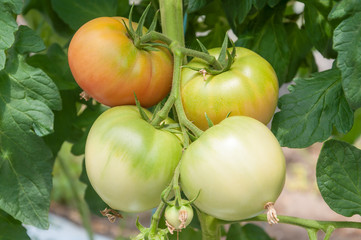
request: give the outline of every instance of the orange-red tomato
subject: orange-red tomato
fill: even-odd
[[[208,128],[208,124],[205,115],[206,113],[215,125],[225,119],[228,113],[232,116],[248,116],[256,119],[266,124],[270,121],[274,113],[277,104],[278,96],[278,81],[275,72],[270,64],[259,55],[252,51],[241,47],[237,47],[236,56],[230,70],[217,75],[206,75],[205,78],[198,72],[188,68],[183,68],[182,73],[181,95],[186,115],[195,125],[204,130]],[[209,66],[205,61],[198,59],[194,59],[187,65],[204,69]],[[211,55],[218,57],[221,48],[216,48],[208,51]]]
[[[92,97],[101,103],[110,106],[114,106],[130,104],[135,104],[134,92],[143,107],[148,107],[156,104],[168,94],[171,88],[173,66],[172,57],[169,51],[165,48],[159,47],[159,51],[149,51],[138,49],[128,35],[122,20],[128,25],[128,20],[120,17],[100,17],[92,20],[83,25],[75,34],[70,43],[68,53],[68,59],[71,71],[76,81],[81,88]],[[132,26],[136,29],[137,25],[135,22]]]

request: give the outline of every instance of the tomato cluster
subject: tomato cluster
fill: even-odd
[[[186,116],[197,126],[206,131],[184,150],[181,138],[172,132],[152,125],[142,116],[141,111],[151,119],[152,113],[145,109],[134,106],[134,92],[143,107],[149,107],[157,103],[167,95],[171,86],[173,66],[171,55],[166,48],[161,47],[156,51],[138,49],[128,34],[122,18],[112,17],[94,19],[82,26],[74,36],[69,47],[69,63],[75,79],[84,91],[101,103],[113,107],[103,113],[94,123],[87,138],[85,155],[86,167],[89,179],[96,192],[111,208],[128,212],[140,212],[156,207],[161,201],[161,193],[171,181],[180,160],[180,181],[182,190],[198,209],[217,218],[231,221],[249,218],[262,212],[266,203],[276,201],[283,187],[285,178],[285,161],[280,145],[269,129],[265,125],[272,118],[278,98],[278,84],[276,75],[270,64],[256,53],[244,48],[236,48],[236,54],[230,69],[217,75],[203,75],[196,71],[188,68],[182,69],[181,96]],[[193,216],[192,206],[169,206],[165,212],[166,219],[176,230],[189,224],[189,219],[180,222],[179,217],[180,212],[185,212],[187,216]],[[210,67],[205,61],[194,58],[188,66],[202,68]],[[213,49],[208,52],[217,58],[221,49]],[[208,129],[209,118],[215,125]],[[175,122],[166,118],[165,123]]]

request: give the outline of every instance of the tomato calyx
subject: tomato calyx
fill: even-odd
[[[227,71],[231,68],[233,62],[236,55],[236,49],[234,44],[233,41],[230,41],[232,45],[232,50],[231,54],[227,49],[228,43],[228,37],[226,34],[225,36],[220,53],[217,59],[221,66],[221,69],[217,69],[212,67],[212,66],[200,68],[187,65],[181,66],[184,68],[188,68],[198,72],[203,75],[204,80],[206,80],[206,75],[217,75]],[[202,43],[198,40],[197,40],[199,45],[200,45],[202,52],[209,54],[208,51]]]
[[[137,107],[139,112],[142,119],[150,124],[151,124],[156,115],[161,109],[162,102],[161,104],[161,102],[157,104],[153,113],[153,117],[151,118],[149,118],[140,104],[140,103],[135,93],[134,94],[136,106]],[[168,123],[165,121],[163,121],[159,123],[161,124],[154,125],[153,124],[154,128],[159,129],[170,132],[174,134],[182,134],[182,132],[180,129],[180,125],[177,123]]]
[[[149,4],[141,16],[139,20],[138,25],[136,29],[133,28],[132,21],[133,9],[134,5],[132,5],[129,15],[128,21],[127,25],[124,20],[122,20],[127,32],[128,37],[132,40],[135,46],[139,49],[145,50],[148,51],[158,51],[160,50],[156,47],[164,47],[168,48],[169,47],[165,44],[157,42],[147,42],[145,43],[141,41],[141,37],[143,36],[143,32],[144,24],[145,20],[150,8],[151,4]],[[146,33],[147,34],[155,30],[159,13],[159,9],[155,15],[149,28]]]

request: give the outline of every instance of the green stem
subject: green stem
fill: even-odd
[[[153,215],[152,216],[150,227],[149,235],[151,236],[156,234],[157,232],[159,220],[161,218],[161,214],[165,206],[165,202],[161,201],[157,208],[157,209]],[[166,199],[168,199],[172,189],[173,181],[171,181],[171,182],[166,189],[163,197]]]
[[[308,234],[309,240],[317,240],[317,234],[318,230],[316,229],[308,228],[306,229]]]
[[[184,41],[183,18],[183,13],[182,4],[183,4],[182,0],[159,0],[160,11],[162,28],[162,32],[169,38],[173,40],[178,42],[181,46],[184,46]]]
[[[212,66],[217,70],[221,70],[223,68],[220,62],[213,56],[206,53],[191,49],[186,48],[179,45],[177,48],[182,54],[187,56],[196,57],[202,59]],[[161,41],[167,45],[171,45],[173,41],[172,40],[161,33],[153,31],[151,31],[145,35],[140,38],[140,43],[144,43],[156,41]]]
[[[174,104],[176,109],[180,125],[184,126],[188,129],[198,138],[203,132],[203,131],[196,127],[193,123],[189,121],[185,114],[182,103],[180,95],[181,68],[183,56],[182,52],[179,50],[179,46],[177,42],[173,42],[170,46],[172,50],[174,59],[173,80],[171,93],[163,108],[157,113],[151,124],[155,126],[157,125],[167,117],[169,112]]]
[[[199,58],[205,60],[207,63],[214,67],[214,69],[219,70],[220,70],[223,68],[220,62],[213,56],[206,53],[183,47],[180,47],[179,49],[184,55]]]
[[[79,195],[80,190],[78,189],[77,184],[73,184],[76,182],[76,178],[73,175],[69,170],[69,165],[68,167],[66,163],[62,157],[58,156],[58,158],[57,159],[62,170],[69,183],[73,196],[75,199],[76,205],[81,216],[83,225],[86,230],[90,240],[94,239],[91,223],[90,218],[90,212],[88,207],[86,203],[83,198]]]
[[[203,132],[203,131],[196,126],[190,121],[188,119],[186,116],[184,111],[182,102],[180,98],[178,98],[177,100],[176,98],[175,106],[177,110],[178,115],[180,124],[181,124],[181,128],[183,126],[190,130],[196,137],[196,138],[200,137]]]
[[[163,34],[155,31],[151,31],[149,32],[140,38],[140,42],[143,43],[158,41],[160,41],[168,45],[169,45],[173,42],[172,39],[169,38]]]
[[[158,223],[161,216],[162,211],[166,204],[162,201],[161,202],[158,206],[156,211],[153,215],[151,221],[150,230],[149,234],[152,235],[156,234],[158,227]],[[175,170],[171,183],[169,184],[165,190],[163,198],[166,200],[167,200],[171,192],[172,188],[175,189],[177,189],[173,186],[178,186],[178,191],[180,196],[180,191],[178,181],[179,181],[180,169],[180,162],[179,162]],[[176,194],[177,197],[177,192],[175,192]]]
[[[325,232],[329,232],[333,229],[340,228],[354,228],[361,229],[361,222],[341,221],[322,221],[307,219],[300,218],[288,216],[278,216],[278,217],[280,221],[278,222],[283,223],[290,224],[310,229],[314,229],[321,230]],[[266,214],[262,214],[255,217],[243,220],[241,221],[243,222],[256,221],[267,221],[267,216]],[[332,227],[331,229],[329,228]]]
[[[159,125],[165,118],[167,118],[168,114],[175,102],[178,97],[179,99],[179,94],[177,90],[180,86],[180,79],[182,59],[179,60],[179,56],[178,58],[175,53],[174,56],[174,63],[173,78],[171,91],[169,96],[165,104],[160,111],[159,111],[151,122],[152,125],[155,126]]]
[[[220,229],[221,224],[220,224],[219,220],[196,209],[199,221],[200,221],[200,223],[202,231],[202,240],[219,240],[221,237],[221,227]]]
[[[326,231],[325,238],[324,236],[324,240],[329,240],[332,234],[335,229],[335,227],[331,225],[331,226],[328,227]]]
[[[174,60],[175,64],[177,61],[177,69],[175,66],[173,71],[178,73],[174,76],[173,81],[177,85],[173,86],[175,93],[174,91],[175,99],[175,106],[177,113],[180,125],[185,127],[191,131],[196,137],[199,137],[203,132],[191,122],[188,119],[184,111],[183,104],[182,104],[180,88],[181,71],[180,64],[182,63],[183,55],[181,51],[180,52],[179,47],[177,44],[173,44],[169,47],[171,47],[174,55]]]
[[[179,186],[179,182],[180,170],[181,160],[180,160],[175,170],[173,178],[173,189],[175,196],[176,204],[180,203],[182,202],[180,202],[182,198],[181,197],[181,191]]]

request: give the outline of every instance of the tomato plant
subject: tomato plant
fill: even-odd
[[[360,177],[361,162],[360,137],[361,79],[360,41],[361,0],[296,1],[284,0],[260,0],[244,1],[222,0],[139,0],[133,5],[127,0],[38,0],[24,1],[0,0],[0,239],[38,239],[25,229],[32,225],[46,230],[49,226],[49,211],[57,176],[57,167],[71,186],[64,195],[72,196],[71,206],[77,206],[90,240],[93,236],[90,213],[102,213],[112,221],[122,215],[117,211],[138,212],[154,207],[149,226],[142,226],[143,219],[134,223],[139,230],[138,236],[119,236],[126,239],[146,240],[182,239],[207,240],[270,239],[266,232],[256,225],[239,223],[256,221],[297,225],[305,229],[301,239],[318,240],[320,231],[324,232],[324,240],[329,240],[336,228],[361,228],[360,221],[348,221],[346,217],[361,214]],[[322,221],[289,216],[287,209],[273,205],[283,186],[285,166],[280,147],[306,148],[317,142],[322,143],[315,170],[306,173],[319,189],[317,201],[328,205],[330,210],[346,218]],[[196,212],[190,225],[174,236],[161,220],[165,214],[172,226],[186,225],[191,212],[190,203]],[[73,154],[85,159],[81,174],[69,170],[69,148]],[[288,225],[274,226],[272,233],[274,239]],[[85,101],[78,93],[86,93],[99,101]],[[320,65],[319,56],[328,59],[329,66]],[[311,205],[305,202],[296,207],[302,209]],[[78,182],[78,178],[87,186],[83,197],[83,185]],[[336,232],[334,238],[345,239],[343,235]],[[264,126],[268,122],[274,137]],[[185,211],[177,210],[185,205],[189,207]],[[267,214],[262,214],[263,206],[267,207]],[[129,219],[130,212],[121,221]]]
[[[201,211],[220,219],[229,221],[246,219],[259,214],[263,211],[266,203],[275,202],[283,188],[285,177],[285,158],[277,140],[266,126],[253,118],[234,116],[226,119],[209,129],[198,139],[188,147],[182,158],[180,174],[182,189],[189,199],[195,198],[200,191],[200,194],[194,203]]]
[[[156,129],[141,118],[137,108],[134,106],[118,106],[110,109],[104,112],[94,123],[88,135],[85,152],[86,168],[89,179],[93,187],[100,197],[112,208],[128,212],[139,212],[151,209],[159,204],[161,191],[169,184],[181,155],[182,147],[178,137],[169,132]]]
[[[232,116],[242,115],[252,117],[266,124],[270,121],[273,115],[277,104],[278,96],[278,79],[271,65],[263,58],[254,52],[248,49],[236,47],[236,56],[230,70],[217,75],[208,74],[204,76],[198,72],[188,68],[183,68],[182,73],[181,93],[184,109],[188,118],[196,125],[203,130],[208,128],[208,124],[205,113],[214,124],[220,123],[229,113]],[[187,65],[192,67],[203,68],[209,67],[208,63],[196,57]],[[218,58],[221,49],[219,48],[209,50],[209,54]]]
[[[160,47],[153,51],[142,49],[134,44],[134,40],[131,39],[124,25],[129,20],[121,17],[101,17],[90,21],[83,25],[74,35],[70,43],[68,53],[69,65],[75,79],[81,88],[88,94],[99,102],[109,106],[114,106],[131,104],[135,104],[134,95],[135,93],[142,106],[147,107],[153,106],[165,97],[169,92],[171,88],[172,76],[172,60],[171,55],[167,49]],[[134,29],[138,25],[134,23]]]

